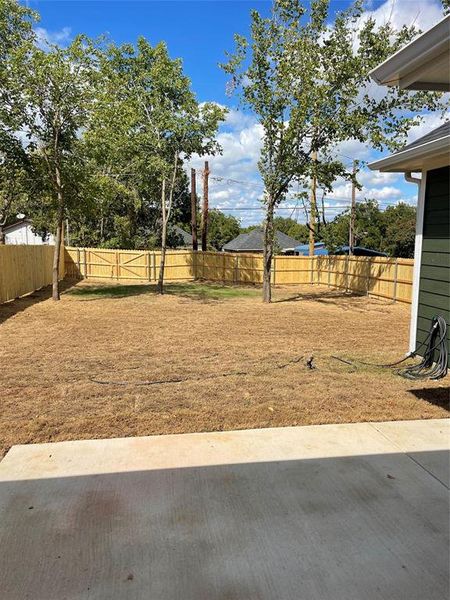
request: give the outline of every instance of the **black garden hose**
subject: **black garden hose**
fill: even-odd
[[[396,371],[401,376],[408,379],[415,380],[427,379],[436,380],[445,377],[448,371],[448,353],[447,330],[447,324],[445,320],[442,316],[435,316],[432,320],[431,328],[424,343],[428,340],[427,346],[422,360],[419,364],[408,366]]]
[[[432,318],[429,332],[423,342],[417,346],[416,350],[408,354],[403,358],[395,362],[386,364],[379,364],[366,362],[358,360],[345,360],[337,356],[332,357],[336,359],[351,365],[356,363],[367,366],[394,369],[397,374],[407,379],[414,380],[430,379],[435,380],[445,377],[448,371],[448,352],[447,331],[448,327],[445,319],[441,316],[436,316]],[[399,369],[398,365],[418,355],[418,350],[426,345],[422,361],[417,364],[407,366]]]

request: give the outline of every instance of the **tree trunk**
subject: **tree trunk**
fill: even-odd
[[[3,225],[0,225],[0,245],[4,245],[6,243],[5,241],[5,237]]]
[[[274,228],[273,224],[274,208],[274,204],[271,198],[269,197],[266,218],[264,225],[264,241],[263,264],[263,302],[267,303],[271,303],[271,270],[274,245]]]
[[[167,236],[167,226],[170,218],[173,202],[173,196],[175,187],[178,162],[178,152],[175,150],[174,158],[174,162],[172,176],[170,183],[167,206],[166,203],[166,180],[164,177],[162,184],[162,192],[161,196],[162,210],[162,225],[161,248],[161,253],[160,268],[157,289],[159,294],[164,294],[164,274],[166,254]]]
[[[64,199],[61,182],[59,167],[56,167],[55,172],[57,187],[58,208],[56,233],[55,246],[53,260],[52,285],[52,299],[56,301],[60,300],[59,278],[60,272],[60,261],[62,240],[64,211]]]
[[[166,197],[165,189],[166,185],[165,179],[163,179],[162,186],[161,200],[162,212],[162,224],[161,247],[161,253],[159,274],[157,287],[157,291],[160,295],[164,293],[164,274],[166,253],[167,233]]]

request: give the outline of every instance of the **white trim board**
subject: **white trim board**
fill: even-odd
[[[448,61],[448,50],[450,35],[450,15],[447,15],[433,27],[416,38],[388,58],[382,63],[370,71],[369,75],[378,85],[397,86],[401,89],[424,89],[449,91],[449,81],[445,59]],[[428,74],[431,68],[435,67],[441,61],[443,61],[444,73],[444,80],[440,82],[427,82]]]
[[[409,352],[414,352],[416,348],[417,327],[420,281],[420,275],[422,255],[423,228],[424,214],[425,196],[427,177],[427,171],[423,171],[421,182],[419,187],[416,222],[415,246],[414,257],[413,282],[411,311],[410,332]]]

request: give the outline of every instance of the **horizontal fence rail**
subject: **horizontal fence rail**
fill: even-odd
[[[272,282],[276,285],[322,284],[330,287],[381,298],[410,303],[412,298],[413,260],[396,258],[341,256],[318,256],[314,257],[294,256],[275,256],[273,260],[272,273]],[[65,268],[67,277],[84,279],[127,280],[154,283],[158,280],[161,253],[157,251],[147,251],[89,248],[77,248],[67,247],[65,251]],[[204,279],[212,281],[236,284],[261,284],[263,279],[263,260],[261,254],[250,254],[214,252],[196,252],[187,251],[169,251],[166,255],[165,278],[168,281]]]
[[[54,246],[48,245],[0,245],[0,303],[6,302],[39,289],[52,283],[52,273]],[[60,272],[62,278],[64,275],[64,252],[61,252]]]

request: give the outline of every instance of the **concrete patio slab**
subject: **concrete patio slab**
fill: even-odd
[[[122,599],[179,600],[445,600],[449,594],[448,481],[449,420],[319,426],[56,443],[13,447],[0,464],[0,599],[4,600]]]

